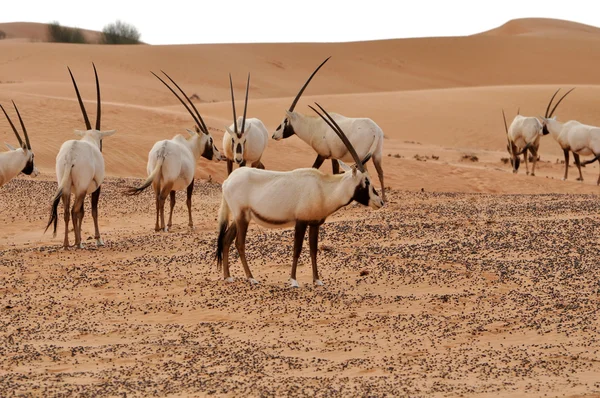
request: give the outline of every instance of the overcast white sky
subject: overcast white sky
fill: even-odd
[[[48,22],[56,20],[65,25],[101,31],[104,25],[118,19],[136,26],[142,35],[141,40],[151,44],[227,43],[236,42],[304,42],[353,41],[394,38],[469,35],[496,27],[511,19],[529,17],[558,18],[600,26],[600,4],[592,0],[548,0],[544,1],[532,0],[481,0],[477,1],[455,0],[445,1],[437,0],[365,0],[361,1],[315,0],[281,0],[277,1],[257,0],[198,0],[190,1],[176,0],[148,1],[112,0],[65,0],[43,1],[13,0],[1,8],[0,22]]]

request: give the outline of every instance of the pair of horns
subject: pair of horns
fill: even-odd
[[[346,147],[353,158],[357,167],[360,172],[365,172],[364,163],[359,157],[354,148],[350,142],[347,137],[333,118],[329,115],[325,109],[315,102],[317,106],[327,117],[327,118],[313,107],[309,105],[309,107],[321,117],[332,129],[338,136],[342,141]],[[367,155],[368,160],[369,155]]]
[[[244,110],[241,128],[242,129],[238,130],[237,121],[236,111],[235,106],[234,93],[231,74],[229,74],[230,85],[232,104],[233,111],[234,127],[234,131],[237,136],[240,137],[244,134],[247,110],[248,97],[250,77],[250,72],[248,75],[246,91],[245,98]]]
[[[195,114],[192,111],[188,106],[174,90],[160,77],[151,71],[151,73],[163,83],[177,98],[184,106],[190,114],[194,120],[196,124],[198,130],[207,135],[209,134],[208,129],[202,117],[192,101],[190,99],[177,83],[165,72],[162,69],[161,71],[176,87],[183,95],[194,110]]]
[[[14,107],[18,116],[20,124],[22,128],[26,143],[26,148],[31,150],[31,146],[27,131],[16,104],[12,101]],[[0,107],[4,113],[12,129],[16,136],[20,146],[23,147],[23,142],[17,130],[4,108],[0,103]]]
[[[91,130],[92,128],[84,105],[76,82],[74,77],[69,67],[67,67],[73,83],[84,120],[87,130]],[[101,102],[99,81],[97,71],[94,63],[92,63],[94,71],[95,77],[97,96],[97,113],[95,127],[96,130],[100,130],[101,122]]]
[[[298,93],[293,101],[291,107],[290,105],[289,111],[292,112],[297,104],[301,96],[308,85],[312,79],[315,75],[320,69],[331,57],[331,56],[327,58],[315,69],[315,70],[310,76]]]
[[[554,94],[551,98],[546,110],[545,116],[543,117],[547,118],[551,118],[560,102],[571,92],[576,88],[573,88],[563,95],[554,106],[551,112],[549,113],[548,114],[551,104],[552,106],[552,102],[557,94],[560,90],[560,87]]]

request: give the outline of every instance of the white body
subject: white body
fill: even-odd
[[[567,149],[582,156],[596,155],[600,155],[600,127],[586,125],[574,120],[563,123],[559,122],[555,119],[547,119],[547,128],[550,133],[563,149]]]
[[[21,172],[25,167],[27,163],[32,157],[32,151],[21,148],[15,149],[9,146],[10,151],[0,153],[0,187],[7,183]],[[36,176],[39,174],[37,168],[34,167],[34,170],[31,176]]]
[[[162,186],[167,182],[173,182],[172,190],[177,191],[185,189],[189,186],[193,179],[195,172],[197,158],[200,154],[195,153],[194,146],[190,141],[195,141],[200,138],[191,137],[189,142],[181,135],[177,135],[172,139],[159,141],[155,143],[148,156],[147,172],[150,176],[155,169],[159,160],[162,160],[162,166],[157,172],[155,181],[160,181]]]
[[[223,137],[223,147],[224,155],[231,161],[238,163],[245,161],[247,165],[252,165],[260,162],[268,143],[269,135],[268,131],[262,121],[256,118],[247,118],[245,124],[244,133],[240,139],[235,134],[231,134],[229,131],[233,132],[235,127],[233,123],[226,130]],[[236,153],[235,148],[239,142],[243,149],[242,155]],[[242,124],[243,118],[239,116],[237,124],[239,128]]]
[[[542,123],[535,117],[527,117],[520,115],[516,115],[508,130],[508,138],[510,142],[514,143],[518,151],[523,150],[528,143],[535,146],[539,145],[539,141],[542,134]]]

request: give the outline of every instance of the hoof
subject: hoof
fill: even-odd
[[[315,280],[314,283],[315,286],[324,286],[324,283],[320,280]]]
[[[299,285],[296,279],[290,279],[290,284],[292,288],[299,288]]]
[[[248,279],[251,285],[258,285],[259,283],[256,279],[252,278],[250,278]]]
[[[533,173],[529,174],[532,176],[535,176],[535,174]]]
[[[577,178],[576,181],[583,181],[583,178]]]
[[[530,175],[530,174],[527,170],[526,175]]]
[[[232,283],[234,282],[234,278],[233,277],[229,277],[224,280],[228,283]]]
[[[568,179],[563,177],[563,178],[560,180],[565,181]]]
[[[102,247],[105,246],[104,241],[100,238],[99,237],[96,241],[96,243],[98,247]]]
[[[169,228],[168,230],[168,227],[166,227],[161,231],[166,233],[167,231],[168,233]]]
[[[83,243],[79,243],[81,244],[76,245],[76,248],[80,249],[84,249],[84,247]]]
[[[195,231],[195,227],[192,225],[188,225],[188,227],[191,231]]]

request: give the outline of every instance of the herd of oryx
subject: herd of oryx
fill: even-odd
[[[152,72],[181,102],[195,122],[194,130],[186,129],[190,137],[177,135],[171,139],[156,142],[149,153],[147,168],[148,178],[138,187],[130,187],[123,193],[134,196],[152,185],[156,203],[156,231],[167,231],[171,224],[176,191],[187,189],[189,227],[193,226],[191,204],[196,164],[200,157],[215,161],[227,160],[228,178],[222,183],[222,199],[218,217],[217,262],[222,269],[225,280],[231,281],[228,258],[231,244],[235,242],[247,279],[253,284],[257,283],[248,266],[245,255],[245,239],[250,220],[269,228],[296,227],[290,285],[297,288],[296,269],[307,228],[314,284],[322,285],[317,268],[317,249],[319,228],[332,213],[354,201],[377,210],[384,205],[385,195],[382,165],[383,131],[369,118],[351,118],[328,112],[315,102],[317,109],[309,106],[318,115],[313,117],[297,113],[294,109],[304,91],[317,72],[330,58],[326,58],[313,72],[297,94],[283,121],[271,137],[276,140],[296,135],[318,152],[313,167],[284,172],[266,170],[261,160],[269,139],[268,130],[258,118],[246,118],[250,80],[249,73],[246,88],[243,116],[237,118],[232,80],[229,76],[233,111],[233,123],[227,127],[223,139],[223,155],[219,151],[202,117],[194,104],[181,87],[166,73],[162,72],[175,88]],[[98,204],[105,171],[102,149],[103,139],[116,131],[101,131],[101,105],[100,86],[96,67],[92,63],[95,75],[97,112],[95,126],[91,125],[74,76],[68,68],[85,124],[86,130],[74,130],[82,138],[64,142],[56,158],[57,191],[51,201],[51,213],[46,230],[52,225],[56,235],[59,203],[63,201],[65,226],[64,247],[69,248],[68,226],[71,219],[75,236],[75,247],[83,248],[81,232],[85,196],[91,193],[91,206],[97,246],[103,246],[98,225]],[[19,142],[20,149],[9,147],[10,152],[0,153],[0,187],[22,172],[28,175],[38,175],[28,134],[17,107],[13,102],[24,136],[24,142],[4,107],[0,106]],[[365,164],[370,158],[375,164],[382,190],[382,198],[372,184]],[[326,159],[332,159],[333,176],[318,170]],[[164,205],[169,195],[170,199],[169,221],[165,224]],[[232,172],[234,162],[241,166]],[[71,207],[71,193],[74,201]]]
[[[296,135],[311,146],[318,154],[313,166],[286,172],[265,170],[262,158],[269,139],[268,129],[258,118],[247,118],[250,73],[247,80],[243,115],[237,118],[232,80],[229,75],[234,122],[227,127],[223,137],[223,155],[219,151],[199,111],[181,87],[166,72],[162,72],[175,88],[152,72],[175,96],[190,114],[195,124],[194,130],[187,129],[189,137],[177,135],[171,139],[156,142],[149,153],[147,168],[148,178],[138,187],[130,187],[123,193],[134,196],[152,185],[155,193],[156,211],[155,231],[167,231],[171,225],[176,191],[186,190],[189,226],[193,227],[191,204],[196,164],[200,157],[215,161],[226,160],[228,177],[222,184],[222,199],[218,215],[217,264],[222,267],[225,280],[232,281],[229,269],[229,249],[234,240],[247,278],[252,284],[257,283],[248,266],[245,255],[246,234],[251,220],[268,228],[295,227],[293,257],[290,284],[297,288],[296,269],[307,228],[314,284],[322,285],[317,268],[317,249],[319,229],[329,215],[354,201],[377,210],[384,205],[385,195],[382,165],[383,131],[369,118],[351,118],[328,112],[318,104],[311,108],[317,116],[304,115],[293,111],[305,89],[318,71],[330,58],[326,58],[311,74],[294,99],[282,122],[271,136],[276,140]],[[82,248],[81,226],[84,214],[84,198],[91,193],[91,206],[97,246],[103,246],[98,225],[98,204],[105,171],[102,149],[102,140],[116,131],[101,131],[101,97],[97,70],[93,64],[97,97],[96,123],[92,128],[74,76],[68,69],[87,129],[74,131],[82,139],[63,142],[56,159],[57,190],[51,202],[51,214],[46,230],[52,225],[56,235],[58,220],[58,207],[62,198],[65,224],[64,247],[69,248],[68,225],[72,219],[76,247]],[[569,151],[573,153],[582,180],[579,155],[595,155],[587,164],[600,159],[600,128],[584,125],[575,121],[560,123],[553,115],[558,105],[574,89],[571,89],[549,110],[558,91],[553,95],[543,117],[525,117],[518,114],[509,127],[503,114],[513,172],[517,173],[520,163],[520,155],[524,155],[528,174],[528,151],[533,155],[532,175],[534,175],[541,135],[552,134],[565,152],[565,179],[567,178]],[[0,154],[0,187],[19,174],[37,175],[31,143],[21,115],[13,102],[25,141],[20,135],[4,107],[0,106],[17,138],[20,148],[9,147],[10,151]],[[365,166],[369,158],[373,161],[382,190],[382,196],[375,190]],[[332,159],[333,175],[318,170],[326,159]],[[169,220],[165,224],[164,205],[170,196]],[[233,162],[241,166],[233,171]],[[71,207],[71,193],[75,197]]]

